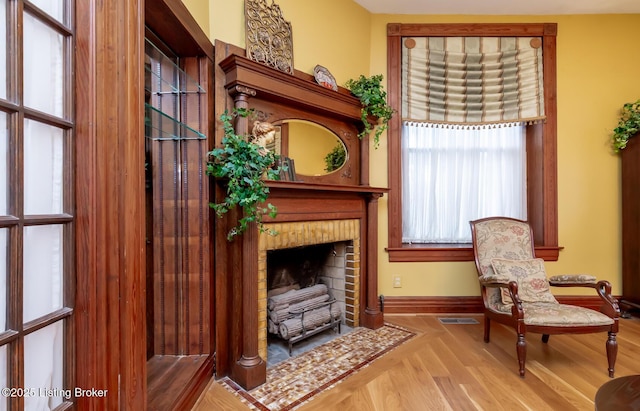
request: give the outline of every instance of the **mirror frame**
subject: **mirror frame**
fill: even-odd
[[[261,121],[266,121],[281,127],[281,155],[288,156],[288,141],[289,137],[287,127],[282,127],[282,123],[287,121],[298,120],[315,124],[331,132],[343,145],[347,153],[346,161],[341,168],[333,172],[321,175],[296,175],[295,181],[307,183],[324,184],[358,185],[360,181],[360,141],[357,136],[358,130],[354,123],[344,121],[334,116],[326,116],[321,113],[311,111],[303,107],[284,105],[278,102],[263,100],[258,96],[251,98],[251,107],[254,111],[255,119]]]

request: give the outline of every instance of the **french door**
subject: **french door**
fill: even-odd
[[[74,283],[74,209],[72,176],[74,127],[73,106],[73,4],[72,0],[0,0],[0,84],[0,387],[8,387],[0,394],[0,409],[53,409],[72,401],[73,374],[67,368],[73,353],[73,330],[72,326]]]

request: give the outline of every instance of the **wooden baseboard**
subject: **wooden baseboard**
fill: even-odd
[[[384,296],[384,313],[392,314],[423,313],[482,313],[483,309],[483,305],[480,297],[430,297],[410,296],[404,297]],[[556,296],[557,300],[563,304],[575,305],[587,308],[598,310],[601,305],[601,299],[597,296]]]
[[[397,313],[482,313],[483,309],[483,305],[480,297],[422,297],[418,296],[414,297],[404,297],[384,296],[384,313],[394,314]]]

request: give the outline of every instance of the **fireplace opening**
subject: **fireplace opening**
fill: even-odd
[[[273,250],[267,251],[267,298],[268,366],[313,348],[351,330],[346,318],[353,316],[353,310],[347,305],[346,296],[349,251],[353,251],[353,240],[328,243]]]

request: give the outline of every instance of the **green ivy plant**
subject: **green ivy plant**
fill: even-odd
[[[393,108],[387,104],[386,97],[386,93],[382,85],[383,75],[374,75],[370,77],[360,75],[358,79],[350,79],[345,83],[345,87],[350,90],[352,94],[360,99],[362,105],[361,118],[364,128],[357,136],[362,139],[365,136],[370,134],[375,127],[374,142],[374,147],[378,148],[380,136],[387,128],[388,124],[394,113]],[[374,117],[378,119],[378,124],[372,125],[369,121],[369,117]]]
[[[256,223],[261,233],[267,231],[262,223],[263,215],[267,214],[274,219],[277,214],[277,208],[269,203],[264,206],[269,194],[269,189],[266,185],[264,178],[271,179],[278,179],[280,169],[274,166],[279,156],[270,151],[265,154],[260,153],[259,146],[250,142],[249,137],[236,134],[233,121],[236,116],[248,117],[251,111],[238,109],[231,113],[225,111],[220,117],[224,131],[222,146],[209,152],[209,160],[207,164],[207,174],[214,177],[225,179],[227,183],[226,195],[222,202],[209,204],[220,217],[234,207],[240,207],[243,213],[236,225],[228,232],[227,237],[229,241],[246,231],[250,223]],[[269,234],[273,235],[278,234],[270,229]]]
[[[637,102],[624,104],[621,113],[617,127],[613,129],[612,143],[614,151],[618,152],[626,147],[628,140],[640,132],[640,100],[635,101]]]
[[[338,169],[343,165],[346,160],[346,152],[344,146],[341,144],[337,144],[324,158],[326,172],[331,172]]]

